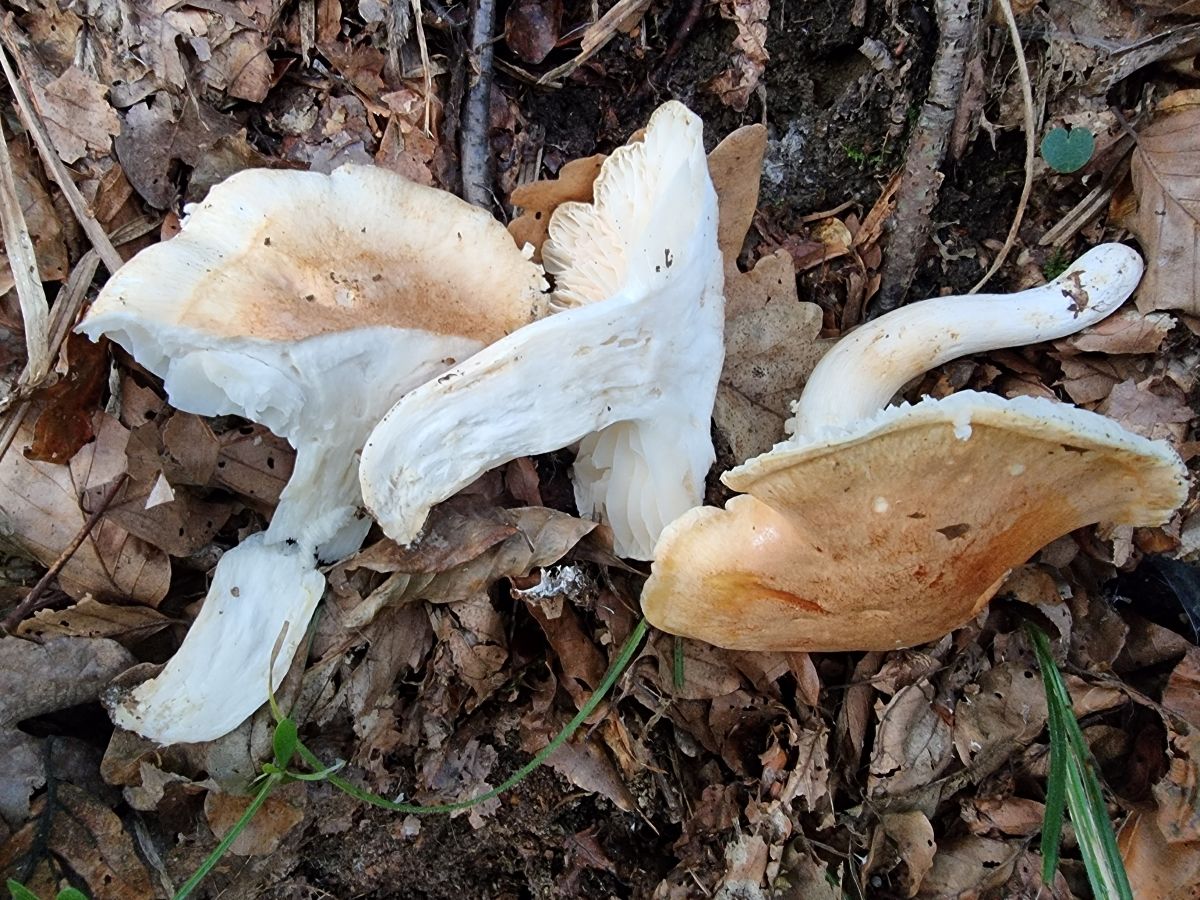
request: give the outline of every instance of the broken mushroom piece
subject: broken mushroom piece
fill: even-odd
[[[552,451],[580,442],[573,475],[579,512],[605,520],[612,527],[617,554],[647,560],[664,525],[701,501],[704,479],[714,457],[710,434],[711,411],[723,357],[722,261],[717,242],[717,201],[704,153],[701,121],[678,102],[667,102],[653,114],[642,141],[619,148],[605,161],[594,186],[594,204],[564,203],[555,210],[542,255],[547,272],[556,276],[554,303],[559,312],[526,327],[402,398],[378,424],[364,448],[360,472],[365,503],[389,536],[404,544],[416,539],[431,508],[491,468],[519,456]]]
[[[338,559],[357,549],[371,524],[362,512],[357,473],[358,453],[372,426],[401,395],[534,319],[543,309],[545,284],[540,267],[528,260],[493,217],[442,191],[420,186],[384,169],[348,165],[331,174],[249,169],[216,186],[187,218],[180,234],[137,255],[110,280],[78,329],[93,339],[106,334],[163,381],[170,400],[177,409],[204,415],[235,414],[265,425],[296,448],[296,465],[261,543],[232,550],[222,559],[202,615],[163,674],[135,690],[115,713],[117,723],[162,742],[207,740],[222,735],[267,699],[266,671],[278,636],[288,629],[272,683],[282,676],[311,616],[314,561]],[[242,654],[236,693],[210,676],[206,653],[233,641]],[[274,581],[250,574],[274,566],[292,577]],[[245,586],[229,582],[231,568],[246,578]],[[292,571],[295,555],[307,569]]]
[[[1114,311],[1133,291],[1142,270],[1138,254],[1118,244],[1093,249],[1052,283],[1011,296],[950,297],[918,303],[882,317],[847,336],[819,363],[794,409],[791,438],[724,475],[725,484],[743,493],[721,508],[695,508],[665,529],[641,601],[648,621],[663,630],[733,649],[823,651],[895,649],[934,640],[977,615],[1012,569],[1052,540],[1096,521],[1143,526],[1162,523],[1187,497],[1186,469],[1168,445],[1144,439],[1102,416],[1041,398],[1006,398],[972,391],[881,409],[904,383],[933,366],[971,352],[1057,338],[1074,332]]]

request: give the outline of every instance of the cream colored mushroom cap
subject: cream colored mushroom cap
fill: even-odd
[[[653,573],[641,596],[646,619],[661,629],[731,649],[825,651],[895,649],[935,639],[970,620],[987,603],[1008,572],[1051,541],[1075,529],[1098,522],[1138,525],[1161,524],[1188,496],[1184,464],[1167,445],[1134,435],[1102,416],[1043,399],[999,397],[965,390],[946,399],[886,409],[870,420],[796,444],[786,443],[725,475],[727,485],[750,494],[733,498],[724,508],[695,508],[667,527],[657,547]]]
[[[97,299],[81,329],[90,335],[115,329],[123,318],[134,315],[161,328],[177,327],[217,338],[253,337],[264,340],[291,341],[373,325],[400,327],[491,342],[534,319],[544,301],[542,271],[517,248],[504,227],[489,214],[444,191],[425,187],[383,168],[348,165],[330,173],[258,169],[245,170],[216,185],[187,218],[179,236],[144,250],[123,266]]]

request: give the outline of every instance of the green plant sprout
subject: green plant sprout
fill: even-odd
[[[1042,140],[1040,148],[1042,157],[1053,170],[1062,174],[1069,174],[1079,170],[1091,159],[1095,151],[1095,136],[1085,128],[1069,128],[1057,127],[1048,132]]]
[[[1034,624],[1026,623],[1026,630],[1034,646],[1046,694],[1050,740],[1050,767],[1041,841],[1043,860],[1042,879],[1048,884],[1052,882],[1059,863],[1059,849],[1065,809],[1069,811],[1089,881],[1095,896],[1117,900],[1134,900],[1096,772],[1096,764],[1075,717],[1067,687],[1054,661],[1046,634]]]
[[[7,879],[6,886],[10,893],[11,900],[40,900],[37,896],[25,886],[13,879]],[[87,895],[72,886],[60,890],[55,896],[55,900],[88,900]]]
[[[1053,280],[1063,273],[1068,267],[1071,261],[1071,257],[1061,246],[1054,249],[1043,265],[1043,273],[1047,280]]]
[[[273,760],[262,765],[262,772],[256,781],[259,786],[249,806],[209,856],[175,894],[173,900],[185,900],[222,858],[274,790],[283,784],[294,781],[325,781],[365,804],[396,812],[421,815],[444,814],[467,809],[494,798],[517,785],[540,766],[579,729],[601,703],[632,661],[648,630],[646,620],[638,621],[603,679],[588,700],[556,736],[528,762],[495,788],[476,797],[452,803],[425,806],[392,801],[357,786],[335,774],[345,763],[327,766],[300,741],[296,722],[282,713],[273,694],[268,702],[276,724],[272,738]],[[312,771],[295,772],[288,767],[296,756]],[[31,900],[28,896],[14,900]]]

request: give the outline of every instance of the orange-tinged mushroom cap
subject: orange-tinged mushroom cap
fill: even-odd
[[[1186,497],[1186,471],[1168,446],[1129,433],[1102,416],[1043,399],[999,397],[965,390],[948,398],[884,410],[872,419],[808,445],[774,451],[726,476],[729,485],[749,495],[733,498],[725,509],[698,508],[669,525],[660,540],[653,572],[641,598],[648,621],[664,630],[734,649],[826,651],[894,649],[935,639],[968,621],[987,603],[1009,570],[1058,537],[1095,522],[1148,525],[1162,523]]]

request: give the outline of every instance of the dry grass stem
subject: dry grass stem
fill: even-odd
[[[1023,103],[1026,143],[1025,166],[1025,178],[1015,214],[1004,243],[985,275],[967,293],[976,293],[987,283],[1003,264],[1015,243],[1031,192],[1033,181],[1033,169],[1036,151],[1036,127],[1032,89],[1025,54],[1018,27],[1009,0],[997,0],[1005,19],[1014,48]]]

